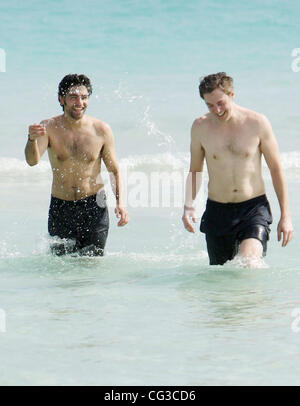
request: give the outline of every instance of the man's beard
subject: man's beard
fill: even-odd
[[[78,116],[76,113],[73,109],[74,108],[67,108],[67,112],[70,117],[75,120],[81,119],[84,114],[86,110],[86,108],[84,108],[80,110],[80,115],[78,111]]]

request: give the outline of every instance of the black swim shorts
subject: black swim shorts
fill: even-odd
[[[109,228],[109,219],[108,210],[106,204],[106,199],[105,192],[101,191],[98,195],[93,195],[83,199],[74,201],[70,201],[62,200],[52,196],[50,204],[48,222],[48,231],[51,236],[56,236],[62,239],[72,240],[73,244],[61,243],[54,243],[51,248],[52,252],[58,255],[75,252],[86,255],[103,255]]]
[[[206,234],[206,240],[208,253],[210,261],[210,265],[221,265],[230,260],[237,254],[240,243],[245,239],[252,238],[258,239],[263,244],[263,255],[266,255],[267,245],[269,238],[270,229],[269,227],[272,222],[272,215],[269,203],[265,194],[240,203],[221,203],[208,199],[205,212],[202,217],[200,227],[200,231]]]

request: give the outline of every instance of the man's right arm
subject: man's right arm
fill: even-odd
[[[205,152],[202,146],[199,133],[200,119],[194,121],[191,131],[191,145],[190,147],[191,157],[189,173],[187,177],[186,184],[185,196],[184,211],[182,219],[185,227],[189,232],[195,232],[195,231],[189,219],[192,218],[193,222],[196,223],[196,217],[195,210],[193,206],[194,200],[195,200],[201,186],[205,154]]]
[[[49,142],[45,124],[43,121],[41,124],[34,124],[29,127],[28,140],[25,149],[25,153],[26,161],[31,167],[37,164],[42,156],[46,150]]]

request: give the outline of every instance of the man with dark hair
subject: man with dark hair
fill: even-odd
[[[49,211],[48,230],[50,235],[62,239],[52,245],[52,251],[58,255],[75,252],[80,254],[95,256],[103,255],[107,237],[109,225],[108,210],[106,204],[106,198],[101,177],[101,161],[103,160],[111,176],[112,185],[116,198],[116,206],[115,213],[119,219],[118,226],[124,226],[129,220],[129,216],[122,200],[119,169],[115,152],[113,133],[109,125],[95,118],[85,115],[92,89],[90,81],[85,75],[70,74],[64,77],[59,85],[58,98],[63,110],[62,115],[29,126],[28,139],[25,150],[26,161],[31,166],[36,165],[47,149],[53,173],[52,193]]]
[[[68,74],[63,78],[59,84],[58,91],[58,99],[61,104],[60,97],[64,97],[63,98],[67,95],[68,91],[71,87],[78,86],[85,86],[88,92],[89,97],[92,93],[92,86],[89,78],[83,74],[79,75],[75,74]],[[62,105],[63,110],[64,109],[64,105]]]
[[[293,231],[288,200],[288,193],[281,163],[278,145],[269,122],[265,116],[234,104],[233,79],[224,72],[205,76],[200,82],[199,91],[209,110],[207,114],[195,120],[191,130],[191,157],[190,170],[186,184],[186,193],[184,211],[182,219],[185,227],[189,232],[195,232],[190,217],[196,223],[196,217],[193,203],[201,185],[204,160],[206,161],[209,179],[206,209],[201,220],[200,230],[206,235],[207,248],[211,265],[221,265],[239,255],[250,267],[253,259],[260,259],[266,252],[272,218],[270,207],[265,194],[265,188],[261,170],[261,159],[263,155],[269,168],[281,211],[281,217],[277,228],[278,242],[283,237],[282,246],[286,246],[293,237]]]

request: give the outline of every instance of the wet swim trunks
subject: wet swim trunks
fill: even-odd
[[[106,202],[105,192],[103,190],[97,195],[90,196],[84,199],[73,201],[62,200],[52,196],[50,204],[48,222],[48,231],[51,236],[56,236],[62,239],[69,239],[73,240],[74,244],[54,243],[51,248],[53,253],[60,255],[68,253],[77,252],[80,254],[98,256],[103,255],[109,228],[109,217]]]
[[[269,226],[272,222],[272,215],[269,203],[265,195],[262,195],[255,198],[239,203],[221,203],[208,199],[205,212],[202,217],[200,227],[200,231],[206,234],[207,248],[211,265],[221,265],[230,260],[237,254],[240,243],[245,239],[252,238],[258,239],[263,244],[263,255],[267,254],[266,253],[270,230]]]

